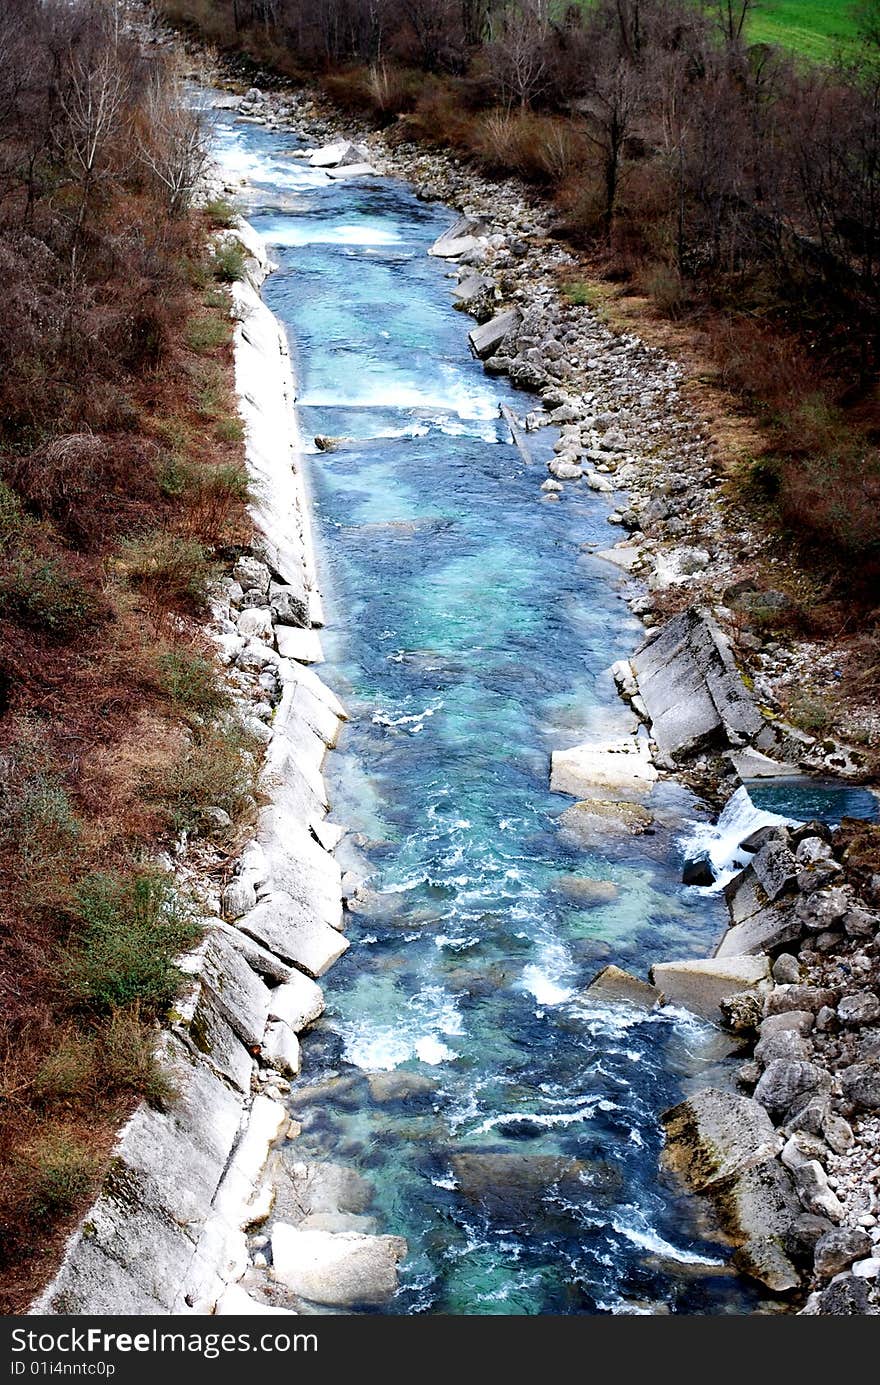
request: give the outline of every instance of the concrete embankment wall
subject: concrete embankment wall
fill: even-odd
[[[263,785],[268,802],[223,899],[222,912],[206,919],[203,941],[183,962],[188,987],[161,1040],[161,1066],[175,1092],[164,1109],[142,1104],[121,1132],[99,1196],[70,1240],[61,1269],[30,1311],[40,1314],[162,1314],[268,1312],[235,1286],[247,1267],[246,1228],[266,1216],[255,1192],[272,1143],[288,1129],[283,1098],[300,1065],[297,1033],[320,1014],[324,1003],[316,980],[345,950],[339,867],[330,853],[340,831],[325,820],[328,804],[320,767],[346,713],[312,669],[279,651],[315,659],[321,613],[305,497],[298,466],[292,371],[284,331],[258,295],[270,264],[254,229],[242,222],[231,232],[246,254],[246,279],[233,286],[235,369],[254,499],[252,510],[258,536],[254,554],[240,559],[216,600],[214,632],[222,661],[235,670],[237,695],[276,703],[270,721],[243,716],[266,744]]]

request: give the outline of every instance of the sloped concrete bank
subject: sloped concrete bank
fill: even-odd
[[[30,1311],[41,1314],[287,1313],[289,1309],[256,1303],[238,1283],[248,1266],[246,1231],[269,1211],[257,1191],[272,1144],[287,1133],[289,1122],[283,1100],[300,1065],[298,1033],[321,1014],[324,1000],[317,980],[345,950],[340,870],[331,853],[343,830],[330,822],[321,768],[327,749],[333,746],[346,711],[307,663],[321,657],[317,628],[322,620],[306,502],[297,457],[293,381],[284,331],[259,296],[260,285],[272,267],[254,230],[243,221],[225,235],[239,242],[246,257],[246,277],[232,288],[235,370],[254,497],[255,551],[240,558],[216,595],[212,631],[244,724],[265,746],[263,787],[268,803],[215,912],[205,918],[203,941],[182,963],[190,982],[161,1041],[160,1058],[174,1094],[163,1109],[142,1105],[121,1132],[101,1193],[68,1245],[60,1271]]]

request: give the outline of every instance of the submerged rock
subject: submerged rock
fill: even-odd
[[[582,1001],[623,1002],[643,1008],[652,1008],[662,1000],[662,995],[658,988],[613,965],[609,965],[601,970],[579,997]]]
[[[626,835],[638,835],[649,831],[654,823],[650,812],[641,805],[622,801],[618,802],[598,799],[588,799],[575,804],[560,815],[558,822],[561,830],[578,845],[591,845],[604,837]]]

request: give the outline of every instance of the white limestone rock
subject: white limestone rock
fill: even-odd
[[[396,1236],[373,1236],[356,1233],[336,1233],[312,1229],[300,1229],[285,1223],[275,1223],[272,1234],[273,1276],[295,1295],[311,1302],[344,1308],[360,1305],[379,1305],[387,1301],[397,1289],[399,1263],[407,1253],[406,1240]]]

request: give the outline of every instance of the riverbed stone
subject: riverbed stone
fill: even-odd
[[[275,1223],[272,1233],[273,1277],[295,1295],[310,1302],[341,1308],[381,1305],[391,1297],[398,1285],[398,1264],[407,1255],[407,1243],[402,1237],[369,1235],[298,1228],[285,1223]]]
[[[615,902],[620,893],[620,887],[616,882],[589,877],[572,875],[563,877],[556,883],[556,890],[582,907],[592,908],[599,907]]]
[[[880,1018],[880,1001],[874,991],[864,990],[845,995],[837,1005],[837,1016],[841,1023],[851,1028],[855,1028],[874,1023]]]
[[[657,987],[635,977],[626,971],[610,964],[602,969],[579,995],[579,999],[587,1003],[624,1003],[641,1008],[650,1009],[662,1001],[662,995]]]
[[[558,819],[560,830],[576,844],[589,846],[610,837],[639,835],[649,831],[653,824],[653,816],[644,805],[635,803],[591,798],[577,803],[563,812]]]
[[[655,963],[649,973],[650,979],[663,993],[667,1004],[680,1005],[718,1024],[722,1018],[718,1003],[727,997],[759,985],[769,979],[769,960],[763,956],[736,956],[728,958],[701,959]]]
[[[551,792],[570,794],[580,799],[594,789],[632,790],[638,792],[649,790],[658,778],[658,771],[651,761],[649,747],[646,741],[632,738],[618,741],[583,744],[564,751],[554,751],[551,756]]]

